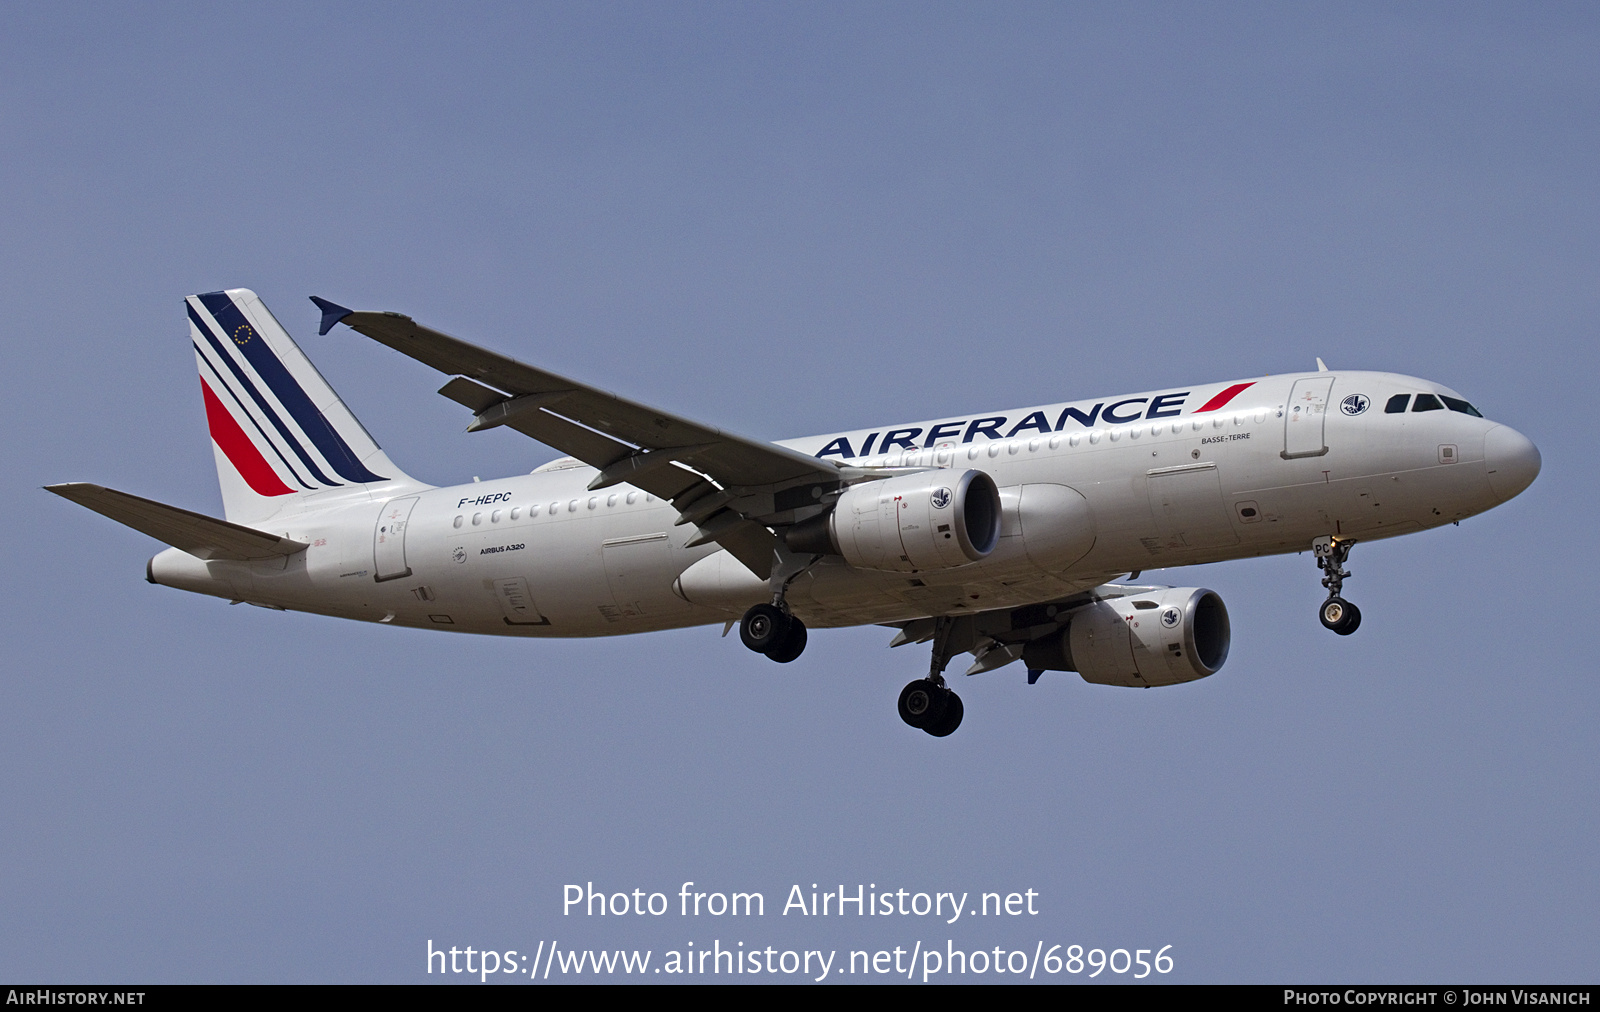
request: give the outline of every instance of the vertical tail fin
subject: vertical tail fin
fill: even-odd
[[[186,305],[227,520],[245,524],[304,507],[311,496],[319,503],[349,496],[364,498],[427,487],[404,474],[393,464],[252,290],[244,288],[187,297]]]

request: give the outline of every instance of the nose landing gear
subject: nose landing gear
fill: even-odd
[[[1361,621],[1361,613],[1355,605],[1343,599],[1341,595],[1343,580],[1352,575],[1343,567],[1355,542],[1324,535],[1313,541],[1313,550],[1319,568],[1326,574],[1320,583],[1330,592],[1320,609],[1319,618],[1324,627],[1340,635],[1348,635],[1356,631]]]

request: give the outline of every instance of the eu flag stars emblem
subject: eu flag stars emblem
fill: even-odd
[[[232,336],[235,343],[240,346],[243,346],[249,342],[254,335],[253,328],[248,324],[240,324],[234,331]]]

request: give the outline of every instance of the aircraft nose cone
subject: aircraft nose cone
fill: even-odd
[[[1529,439],[1510,427],[1500,424],[1486,433],[1484,456],[1488,480],[1496,495],[1503,501],[1511,499],[1527,488],[1540,472],[1542,462],[1540,452]]]

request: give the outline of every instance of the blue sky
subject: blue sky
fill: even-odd
[[[0,976],[33,981],[421,981],[427,940],[481,948],[755,946],[1174,947],[1173,981],[1588,981],[1596,976],[1597,717],[1586,586],[1596,554],[1589,430],[1600,292],[1600,21],[1587,5],[470,5],[11,5],[0,12],[0,274],[6,514],[18,520],[1,606],[10,658],[0,685]],[[938,742],[899,724],[892,700],[927,660],[875,628],[817,633],[803,659],[780,670],[709,628],[609,640],[530,642],[464,638],[236,607],[143,583],[153,542],[38,490],[53,481],[90,480],[210,513],[221,509],[180,299],[233,285],[258,291],[400,466],[436,484],[526,470],[555,454],[507,430],[472,435],[430,371],[346,332],[317,339],[310,295],[388,310],[718,426],[769,440],[893,421],[1329,366],[1409,372],[1451,386],[1540,445],[1544,474],[1516,501],[1455,527],[1356,548],[1347,589],[1366,617],[1356,637],[1330,637],[1314,619],[1321,592],[1309,555],[1245,561],[1154,576],[1221,592],[1233,616],[1234,651],[1216,677],[1152,693],[1114,690],[1051,674],[1030,688],[1014,667],[964,681],[961,732]],[[562,917],[564,883],[675,893],[684,881],[784,897],[793,883],[1040,893],[1038,917],[973,922],[635,919]]]

